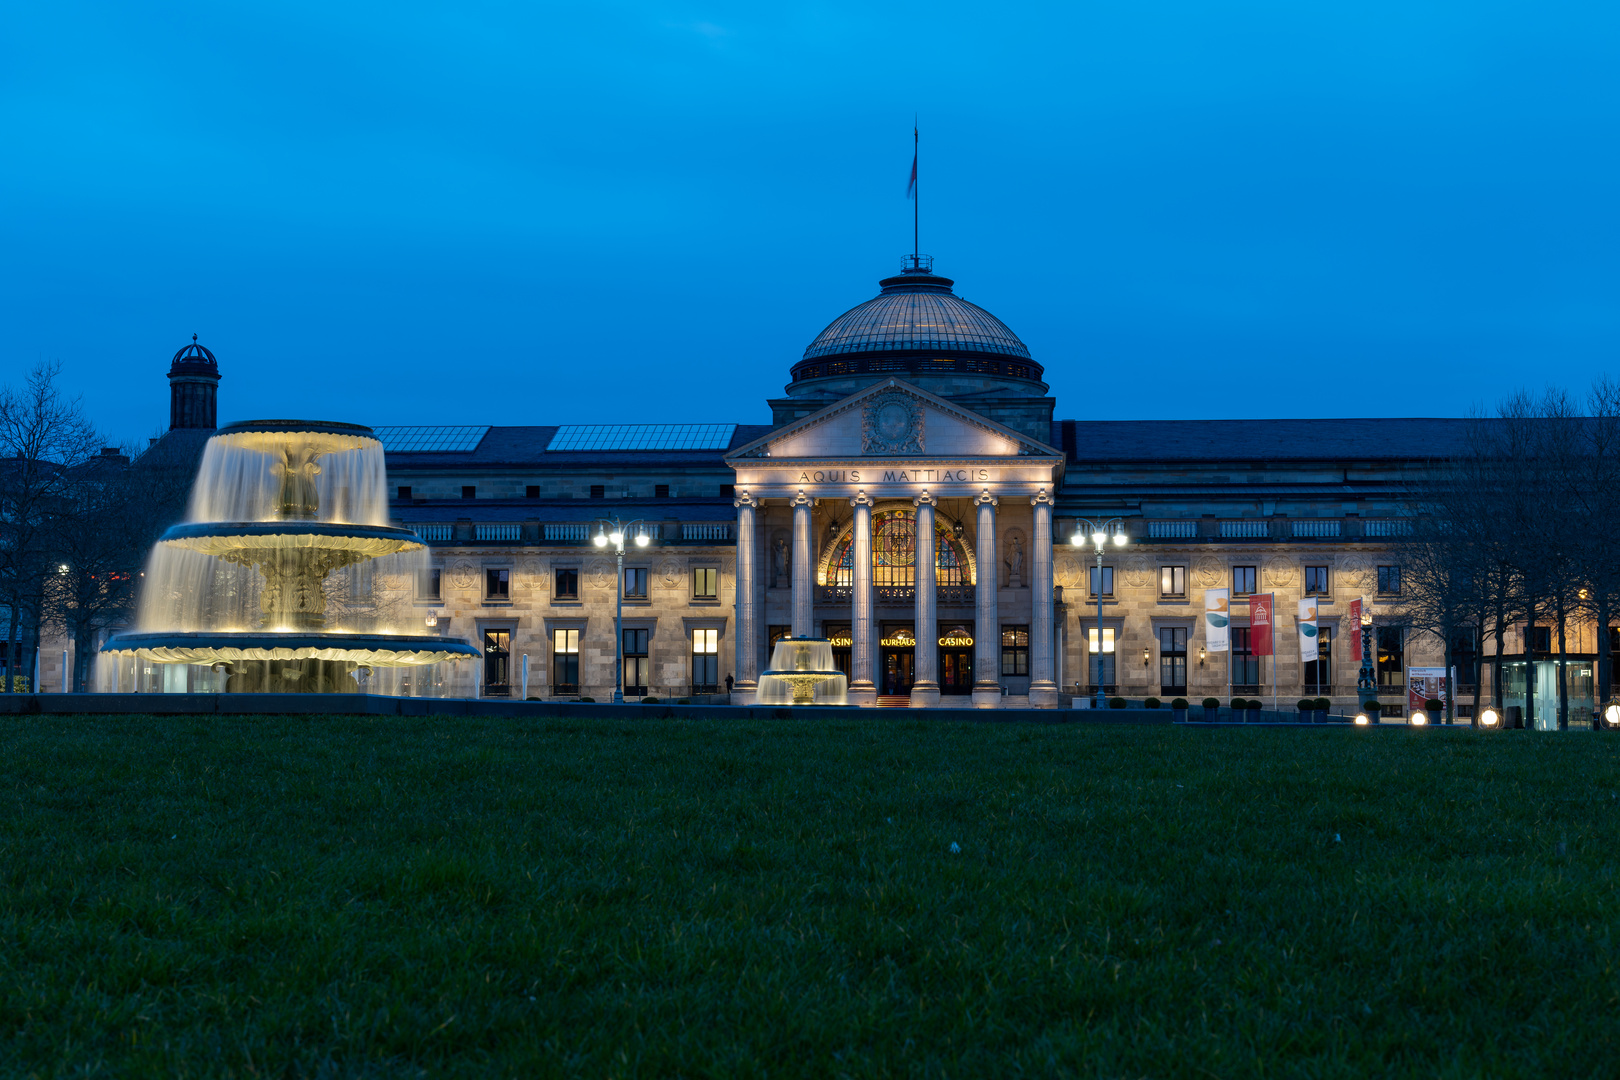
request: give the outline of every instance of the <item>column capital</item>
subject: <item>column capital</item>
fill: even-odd
[[[1054,500],[1043,486],[1036,495],[1030,497],[1030,501],[1032,506],[1046,505],[1050,506],[1054,505]]]
[[[863,490],[860,490],[857,494],[849,499],[850,505],[854,507],[864,506],[869,508],[875,505],[875,501]]]
[[[807,496],[801,487],[794,499],[790,500],[790,505],[796,508],[801,507],[809,507],[813,506],[815,500],[811,497]]]
[[[991,494],[987,488],[982,491],[980,495],[974,498],[975,505],[987,505],[994,507],[998,505],[998,501],[997,497]]]
[[[933,496],[926,489],[921,493],[912,500],[914,506],[937,506],[938,502],[937,498]]]
[[[741,508],[746,507],[753,508],[757,508],[763,504],[763,500],[752,497],[748,491],[744,490],[735,497],[733,501],[734,508]]]

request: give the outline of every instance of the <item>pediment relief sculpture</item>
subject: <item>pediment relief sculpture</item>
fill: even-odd
[[[924,454],[924,430],[923,413],[916,399],[905,393],[895,391],[874,396],[865,405],[863,413],[862,450],[864,454],[887,455]]]

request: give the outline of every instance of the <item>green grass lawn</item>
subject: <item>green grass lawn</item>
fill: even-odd
[[[466,719],[30,717],[0,720],[0,1074],[11,1076],[841,1076],[1613,1075],[1620,1067],[1619,740],[1592,734],[1090,727],[930,723],[884,717],[862,722],[523,721]]]

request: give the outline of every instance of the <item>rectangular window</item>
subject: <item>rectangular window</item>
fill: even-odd
[[[650,664],[648,652],[649,631],[645,629],[627,629],[623,631],[622,644],[624,672],[623,677],[623,692],[626,697],[644,697],[648,695]]]
[[[719,675],[718,660],[719,632],[717,628],[697,628],[692,631],[692,693],[718,693]]]
[[[1479,683],[1481,641],[1477,630],[1471,628],[1457,633],[1452,639],[1452,656],[1459,702],[1464,695],[1470,696]]]
[[[461,497],[464,499],[476,499],[476,485],[466,485],[461,487]]]
[[[1259,657],[1252,652],[1252,632],[1250,627],[1230,627],[1230,641],[1232,652],[1232,669],[1231,680],[1233,693],[1259,694],[1260,690]]]
[[[1232,596],[1239,596],[1252,595],[1256,590],[1256,568],[1252,566],[1234,566],[1233,571]]]
[[[1089,568],[1089,595],[1094,597],[1098,595],[1098,582],[1099,568],[1101,573],[1102,593],[1103,597],[1112,597],[1114,593],[1114,568],[1110,566],[1098,567],[1094,565]]]
[[[1161,694],[1172,696],[1185,695],[1187,691],[1187,651],[1188,629],[1183,627],[1161,627],[1159,631],[1160,662],[1161,672]]]
[[[644,568],[625,568],[624,573],[624,599],[648,599],[648,571]]]
[[[399,501],[410,501],[412,497],[412,488],[409,486],[399,486],[397,490],[397,496]]]
[[[1377,566],[1377,590],[1380,595],[1399,595],[1401,591],[1400,567],[1396,566]]]
[[[1004,626],[1002,630],[1002,650],[1001,671],[1002,675],[1015,676],[1028,676],[1029,648],[1029,633],[1027,624],[1020,626]]]
[[[601,499],[605,498],[605,485],[590,485],[590,498],[595,499]]]
[[[1532,651],[1550,655],[1552,651],[1552,626],[1534,626],[1532,640]]]
[[[1405,687],[1404,627],[1385,625],[1375,627],[1377,658],[1377,681],[1381,692],[1397,691]]]
[[[659,484],[655,486],[654,498],[659,499],[666,499],[670,497],[670,486],[667,484]]]
[[[510,600],[510,569],[486,569],[486,600],[492,601],[503,602]]]
[[[536,499],[540,497],[540,487],[537,485],[527,485],[525,489],[525,497],[531,499]]]
[[[1304,592],[1306,596],[1325,596],[1330,595],[1329,584],[1329,568],[1325,566],[1304,566]]]
[[[768,648],[773,649],[775,645],[779,640],[791,636],[791,627],[787,625],[770,625],[768,629],[767,639],[768,643]]]
[[[1331,659],[1333,639],[1333,627],[1328,625],[1318,625],[1318,660],[1305,662],[1303,666],[1303,681],[1305,693],[1315,696],[1331,696],[1333,691],[1332,686],[1332,668]]]
[[[1104,627],[1100,636],[1096,627],[1088,631],[1088,650],[1090,682],[1090,689],[1093,694],[1100,688],[1106,693],[1113,693],[1116,689],[1115,669],[1116,651],[1116,632],[1114,628]]]
[[[555,573],[555,586],[554,597],[558,600],[574,601],[579,599],[579,572],[577,568],[556,568]]]
[[[579,659],[580,631],[576,629],[555,629],[553,633],[553,692],[560,694],[579,694]]]
[[[1160,567],[1160,582],[1161,596],[1167,598],[1184,598],[1186,594],[1186,567],[1182,565]]]
[[[693,600],[717,600],[718,569],[710,567],[701,567],[693,569]]]
[[[417,581],[417,595],[418,599],[437,601],[441,599],[441,568],[426,568],[418,572]]]

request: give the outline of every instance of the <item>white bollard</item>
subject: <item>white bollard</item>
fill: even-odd
[[[62,669],[63,673],[62,692],[66,693],[70,692],[70,671],[68,665],[68,650],[62,649]]]
[[[530,661],[529,655],[526,653],[521,656],[521,673],[522,691],[521,700],[527,700],[528,696]]]

